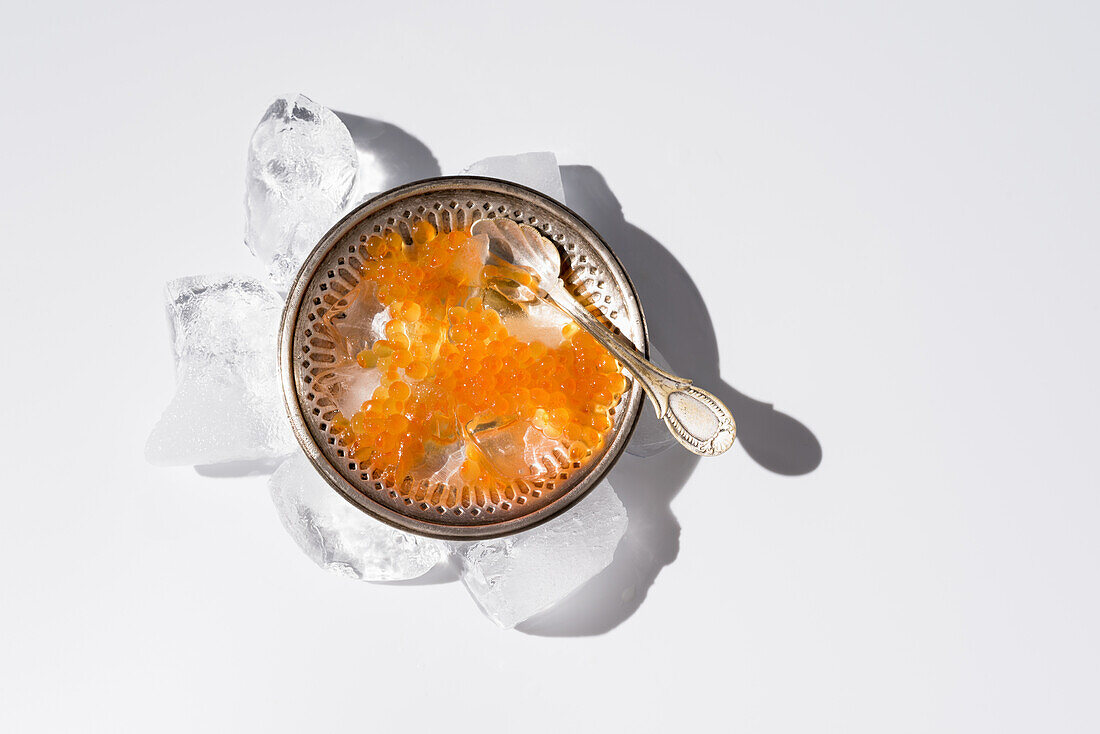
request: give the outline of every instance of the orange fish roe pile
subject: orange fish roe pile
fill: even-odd
[[[391,317],[384,327],[385,337],[353,356],[361,369],[379,371],[381,384],[353,416],[338,415],[332,424],[359,463],[379,471],[385,484],[409,492],[427,485],[450,493],[452,502],[467,502],[473,493],[501,492],[518,480],[537,482],[560,477],[562,462],[552,466],[532,458],[529,445],[567,460],[567,466],[576,467],[601,448],[612,426],[611,411],[629,385],[613,356],[572,321],[563,328],[561,345],[552,348],[540,341],[525,342],[510,335],[499,313],[484,302],[489,279],[503,275],[501,268],[486,265],[486,242],[462,230],[439,234],[429,222],[419,222],[407,243],[396,231],[370,237],[359,250],[367,255],[360,271],[365,281],[374,281],[378,300]],[[508,270],[507,276],[533,286],[533,276]],[[443,466],[433,464],[433,457],[458,456]]]

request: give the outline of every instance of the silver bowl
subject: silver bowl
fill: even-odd
[[[517,483],[505,494],[482,497],[483,502],[448,506],[434,499],[431,490],[416,497],[387,487],[352,457],[330,424],[337,411],[330,398],[312,387],[315,377],[335,360],[335,346],[315,330],[325,312],[359,282],[360,248],[369,236],[392,229],[411,242],[411,224],[426,219],[442,232],[465,227],[482,218],[507,218],[534,226],[557,245],[561,253],[565,285],[605,323],[620,331],[648,358],[648,336],[644,315],[634,286],[618,259],[594,229],[567,207],[529,188],[496,179],[467,176],[453,176],[428,179],[396,187],[356,207],[328,232],[305,261],[288,295],[279,334],[280,374],[285,404],[296,439],[319,472],[335,490],[359,509],[388,524],[413,533],[442,539],[469,540],[509,535],[545,522],[575,504],[605,476],[623,451],[637,420],[644,395],[636,380],[613,409],[611,433],[600,452],[549,482]]]

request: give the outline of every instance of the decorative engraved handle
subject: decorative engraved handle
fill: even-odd
[[[699,455],[714,456],[722,453],[732,446],[736,433],[735,421],[727,407],[712,394],[693,385],[690,380],[681,378],[660,369],[642,357],[634,347],[618,337],[594,317],[567,291],[560,280],[553,283],[543,283],[542,298],[571,316],[598,341],[609,350],[638,381],[655,406],[658,418],[663,420],[676,439],[688,449]]]

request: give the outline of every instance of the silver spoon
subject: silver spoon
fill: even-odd
[[[572,318],[615,356],[618,361],[637,379],[656,408],[657,415],[680,443],[696,454],[710,456],[721,454],[732,446],[736,433],[734,418],[726,406],[712,394],[693,385],[690,381],[661,370],[643,357],[635,348],[602,324],[568,291],[560,277],[561,259],[557,247],[533,227],[506,219],[483,219],[473,224],[471,232],[473,236],[487,236],[489,243],[489,253],[507,264],[529,271],[538,277],[537,292],[517,282],[497,279],[492,286],[511,300],[521,303],[539,299],[556,307]]]

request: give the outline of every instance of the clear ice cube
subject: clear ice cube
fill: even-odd
[[[605,480],[579,503],[562,515],[544,524],[516,535],[491,540],[452,544],[461,567],[463,583],[484,613],[501,627],[508,629],[557,603],[582,586],[611,563],[616,549],[627,528],[626,509]]]
[[[573,320],[557,308],[542,301],[530,301],[521,305],[513,302],[496,290],[486,290],[484,297],[485,306],[496,311],[501,317],[502,322],[510,335],[525,343],[541,342],[550,348],[558,348],[564,341],[563,328]]]
[[[194,465],[273,458],[291,453],[295,445],[285,414],[277,372],[277,333],[283,305],[280,297],[266,285],[252,278],[236,276],[198,276],[173,280],[166,285],[166,305],[177,371],[175,394],[147,440],[146,455],[150,462],[162,465]]]
[[[332,399],[341,415],[349,419],[359,411],[363,403],[370,399],[376,388],[380,386],[382,377],[378,369],[364,369],[355,360],[339,359],[332,368],[317,376],[314,385]]]
[[[329,309],[322,318],[324,326],[336,343],[338,351],[345,357],[353,359],[363,350],[371,347],[376,340],[384,338],[384,329],[387,322],[392,318],[388,308],[383,306],[377,299],[377,283],[370,280],[363,280]]]
[[[515,182],[536,190],[559,202],[565,202],[564,191],[559,168],[555,154],[551,152],[532,152],[516,155],[490,157],[477,161],[465,170],[465,174],[491,177]]]
[[[275,285],[284,292],[288,289],[304,259],[343,211],[355,182],[358,160],[352,137],[344,124],[333,112],[302,95],[279,96],[268,108],[255,130],[249,145],[246,180],[246,244],[268,269]]]
[[[652,403],[647,399],[642,403],[639,418],[630,440],[624,450],[632,455],[644,458],[658,454],[671,446],[676,442],[667,425],[657,417]],[[668,362],[658,350],[650,346],[650,361],[659,367],[672,373],[672,369]]]
[[[520,419],[503,419],[484,426],[477,426],[468,431],[469,437],[493,470],[500,476],[508,478],[526,479],[548,474],[553,475],[562,467],[568,465],[568,456],[561,441],[549,438],[529,421]]]
[[[322,479],[304,454],[298,453],[282,464],[269,480],[269,489],[283,526],[306,555],[319,566],[341,575],[368,581],[388,581],[412,579],[424,574],[446,557],[446,547],[442,542],[409,534],[378,521],[351,505]]]
[[[425,483],[431,488],[441,484],[452,487],[461,486],[460,471],[466,459],[466,443],[461,439],[446,443],[430,440],[425,441],[423,458],[407,473],[414,485]]]
[[[372,347],[375,341],[384,337],[384,327],[391,317],[389,311],[376,299],[377,283],[365,279],[338,301],[322,317],[322,325],[326,336],[335,342],[336,360],[332,368],[316,376],[315,385],[332,399],[343,416],[350,419],[372,395],[381,382],[382,375],[378,369],[361,367],[355,359],[359,353]]]

